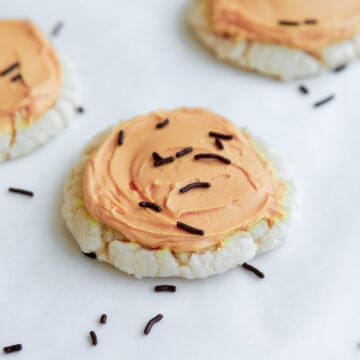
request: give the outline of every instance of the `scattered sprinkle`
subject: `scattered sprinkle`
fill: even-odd
[[[215,145],[219,150],[223,150],[224,148],[224,146],[222,142],[219,138],[216,138],[215,141]]]
[[[94,332],[93,330],[89,332],[91,340],[92,345],[94,346],[98,345],[98,341],[97,336],[95,332],[95,330]]]
[[[83,252],[83,255],[92,259],[96,259],[97,257],[96,253],[95,252],[91,252],[87,253]]]
[[[155,160],[154,165],[156,167],[161,166],[172,162],[176,159],[174,157],[170,156],[170,157],[158,159],[159,160]]]
[[[8,191],[14,193],[25,195],[31,197],[35,196],[33,195],[35,194],[31,191],[26,190],[17,188],[9,187]]]
[[[157,129],[161,129],[165,127],[169,124],[170,120],[168,119],[164,119],[164,120],[156,125],[156,126]]]
[[[15,63],[11,65],[2,71],[0,72],[0,76],[4,76],[8,74],[20,66],[20,63]]]
[[[232,140],[233,138],[233,136],[231,135],[219,133],[211,131],[208,133],[210,137],[214,137],[218,139],[227,140]]]
[[[177,158],[181,157],[190,153],[194,150],[193,149],[192,147],[187,147],[177,152],[176,155]]]
[[[335,98],[335,95],[329,95],[329,96],[315,103],[314,103],[313,107],[316,108],[321,106],[331,101]]]
[[[101,324],[106,324],[107,322],[107,315],[106,314],[102,314],[99,321]]]
[[[22,75],[20,74],[19,74],[15,75],[15,76],[11,78],[11,81],[14,82],[21,80],[22,80]]]
[[[125,130],[120,130],[118,137],[118,144],[119,146],[123,145],[124,139],[124,134],[125,136],[124,131]]]
[[[309,94],[309,89],[304,85],[300,85],[298,88],[298,89],[302,94],[307,95]]]
[[[202,236],[205,234],[204,230],[198,229],[191,226],[182,222],[179,222],[179,220],[176,224],[177,227],[181,229],[190,233]]]
[[[51,32],[52,37],[53,36],[57,36],[60,32],[62,29],[64,25],[65,24],[61,21],[59,21],[54,27]]]
[[[16,345],[7,346],[3,348],[4,353],[9,354],[9,353],[18,352],[22,350],[22,344],[14,344]]]
[[[217,154],[206,153],[202,153],[200,154],[196,154],[194,157],[195,160],[206,159],[213,159],[218,160],[226,164],[231,164],[231,160]]]
[[[300,24],[296,21],[286,20],[280,20],[278,23],[279,25],[284,26],[297,26]]]
[[[304,22],[305,25],[315,25],[319,22],[318,21],[317,19],[312,19],[308,18],[310,19],[305,19]]]
[[[81,114],[85,112],[84,108],[82,106],[78,106],[76,109],[77,114],[78,113],[82,113]]]
[[[144,334],[147,335],[150,333],[153,326],[155,324],[163,319],[163,315],[161,314],[159,314],[153,318],[149,320],[144,330]]]
[[[154,291],[157,292],[176,292],[176,286],[172,285],[157,285],[156,287],[155,285]]]
[[[342,64],[344,65],[341,65],[333,69],[334,72],[337,73],[342,71],[346,69],[347,68],[347,64]]]
[[[265,276],[263,272],[251,265],[246,263],[244,263],[243,262],[242,267],[249,271],[253,273],[258,277],[263,279]]]
[[[194,182],[182,187],[179,191],[180,193],[184,193],[192,189],[197,188],[210,188],[211,186],[211,184],[207,182]]]
[[[141,207],[148,208],[153,210],[157,212],[161,212],[162,210],[162,208],[158,205],[154,203],[150,202],[142,201],[137,204]]]
[[[153,151],[152,156],[155,161],[160,160],[163,158],[156,152],[154,152]]]

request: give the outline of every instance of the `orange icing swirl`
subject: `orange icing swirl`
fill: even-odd
[[[2,20],[0,23],[0,48],[1,52],[0,61],[0,73],[14,64],[20,64],[15,68],[6,74],[0,76],[0,133],[10,133],[14,138],[17,127],[27,126],[41,117],[47,110],[53,106],[58,98],[61,86],[62,79],[60,63],[54,50],[48,41],[35,26],[32,22],[24,20]],[[15,120],[21,119],[19,123]],[[17,81],[13,78],[17,76]]]
[[[86,208],[92,216],[100,222],[122,233],[126,239],[151,249],[168,248],[174,252],[199,252],[208,248],[220,246],[223,240],[233,233],[251,228],[262,220],[267,220],[271,225],[283,216],[282,203],[287,190],[287,185],[278,179],[271,165],[256,148],[249,134],[243,130],[239,130],[227,120],[220,116],[204,109],[180,109],[172,111],[160,111],[137,117],[128,122],[117,125],[104,142],[91,156],[87,162],[83,178],[83,190]],[[163,157],[175,156],[177,152],[189,146],[193,146],[193,152],[187,154],[166,165],[155,167],[152,154],[155,150]],[[221,151],[216,148],[213,137],[208,136],[209,131],[233,135],[233,140],[224,141],[225,149]],[[231,159],[231,165],[212,159],[195,160],[193,156],[200,153],[215,153]],[[206,232],[201,236],[188,233],[176,227],[177,220]],[[184,193],[178,190],[189,184],[198,181],[211,183],[211,187],[193,189]],[[152,202],[160,206],[163,210],[159,212],[139,206],[140,201]],[[170,123],[162,129],[157,129],[156,125],[166,118],[170,119]],[[118,138],[121,129],[124,133],[124,143],[119,147]]]
[[[274,43],[297,48],[316,54],[325,46],[351,37],[360,31],[360,0],[354,0],[339,1],[335,0],[261,0],[203,0],[207,4],[210,23],[213,32],[217,35],[234,37],[240,40],[245,40]],[[280,26],[278,22],[282,20],[299,22],[299,26]],[[317,19],[317,24],[307,25],[303,21]]]

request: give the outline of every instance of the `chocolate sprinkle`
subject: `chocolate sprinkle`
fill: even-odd
[[[4,76],[11,72],[15,69],[21,65],[19,63],[15,63],[11,65],[2,71],[0,72],[0,76]]]
[[[93,330],[89,332],[91,338],[91,342],[93,346],[94,346],[98,345],[98,341],[97,336],[95,332],[95,330],[94,332]]]
[[[159,160],[155,160],[154,165],[156,167],[158,167],[172,162],[176,159],[174,157],[170,156],[170,157],[158,159]]]
[[[177,158],[181,157],[190,153],[194,150],[193,149],[192,147],[187,147],[177,152],[176,155]]]
[[[303,85],[300,85],[298,88],[298,89],[302,94],[307,95],[309,94],[309,91],[307,87]]]
[[[305,25],[316,25],[318,22],[318,20],[316,19],[305,19],[304,22]]]
[[[243,262],[242,267],[249,271],[253,273],[260,278],[264,278],[265,277],[264,273],[260,271],[260,270],[249,264],[245,263],[244,264]]]
[[[84,113],[85,110],[84,109],[82,106],[80,106],[76,108],[76,112],[78,113],[82,113],[80,114]]]
[[[10,79],[12,80],[10,81],[15,82],[21,80],[22,80],[22,75],[20,74],[16,75]]]
[[[224,145],[223,144],[219,138],[216,138],[215,141],[215,145],[219,150],[223,150],[224,149]]]
[[[177,227],[181,229],[190,233],[202,236],[205,234],[204,230],[198,229],[191,226],[182,222],[179,222],[179,220],[176,224]]]
[[[342,71],[346,69],[347,68],[347,64],[342,64],[344,65],[341,65],[333,69],[334,72],[337,73]]]
[[[156,161],[163,159],[157,152],[153,152],[152,155],[153,159]]]
[[[329,95],[329,96],[315,103],[314,103],[313,107],[316,108],[321,106],[331,101],[335,98],[335,95]]]
[[[4,347],[3,349],[4,353],[8,354],[10,353],[17,352],[22,350],[22,344],[15,344],[13,345]]]
[[[161,129],[165,127],[169,124],[170,120],[168,119],[164,119],[164,120],[156,125],[156,126],[157,129]]]
[[[22,189],[17,188],[9,187],[8,191],[14,193],[25,195],[31,197],[35,196],[34,195],[34,193],[30,191]]]
[[[195,160],[206,159],[213,159],[218,160],[226,164],[231,164],[231,160],[217,154],[206,153],[202,153],[200,154],[196,154],[194,157]]]
[[[60,32],[62,29],[64,25],[65,24],[61,21],[56,24],[51,32],[52,37],[53,36],[57,36]]]
[[[157,285],[156,287],[155,285],[154,291],[157,292],[176,292],[176,286],[172,285]]]
[[[85,256],[91,258],[89,259],[93,259],[93,260],[97,258],[97,256],[95,252],[91,252],[87,253],[83,252],[83,256],[84,254]]]
[[[149,320],[144,330],[144,334],[147,335],[151,332],[151,330],[154,325],[155,324],[163,319],[163,315],[161,314],[159,314],[153,318]]]
[[[157,212],[161,212],[162,210],[162,208],[158,205],[154,203],[150,202],[142,201],[137,204],[141,207],[148,208],[153,210]]]
[[[123,145],[124,139],[124,130],[120,130],[118,137],[118,144],[119,146]]]
[[[99,321],[101,324],[106,324],[107,322],[107,315],[106,314],[102,314]]]
[[[195,183],[191,183],[183,187],[179,190],[180,193],[184,193],[192,189],[197,188],[210,188],[211,186],[211,184],[207,182],[193,182]]]
[[[279,20],[278,24],[282,26],[298,26],[299,24],[298,22],[289,20]]]
[[[208,133],[210,137],[214,137],[218,139],[227,140],[232,140],[233,138],[233,136],[231,135],[224,134],[211,131]]]

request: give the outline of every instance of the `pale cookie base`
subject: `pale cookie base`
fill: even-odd
[[[301,50],[284,46],[273,44],[267,44],[258,42],[244,41],[238,42],[215,35],[210,31],[207,21],[204,9],[204,2],[201,0],[193,0],[193,1],[188,13],[188,21],[194,32],[201,42],[213,52],[219,59],[249,71],[258,73],[285,81],[312,76],[318,75],[324,72],[350,62],[356,58],[360,57],[360,33],[347,40],[327,46],[321,51],[319,59]]]
[[[81,97],[81,87],[74,68],[71,64],[66,61],[62,61],[63,81],[62,89],[58,100],[54,107],[47,111],[44,116],[27,127],[17,130],[14,144],[10,144],[11,138],[9,134],[0,136],[0,162],[22,156],[30,152],[39,146],[47,142],[59,132],[70,125],[74,118],[76,108],[80,105]],[[15,121],[21,121],[20,118]]]
[[[284,202],[284,208],[289,215],[270,229],[266,221],[262,221],[248,232],[243,231],[228,237],[224,242],[223,246],[217,249],[209,249],[201,254],[191,253],[185,253],[174,255],[170,250],[150,250],[126,240],[121,233],[111,229],[92,218],[85,208],[82,189],[82,181],[85,165],[90,155],[105,139],[109,134],[108,130],[93,139],[83,152],[80,160],[75,164],[68,177],[64,190],[65,202],[62,209],[62,214],[68,227],[84,253],[95,252],[99,260],[109,263],[121,270],[138,278],[147,277],[182,277],[190,279],[197,278],[203,278],[213,275],[222,273],[252,259],[255,255],[272,250],[283,242],[286,236],[290,216],[294,206],[295,190],[288,171],[279,158],[269,153],[269,149],[262,142],[255,138],[256,145],[273,163],[280,177],[289,184],[289,192]]]

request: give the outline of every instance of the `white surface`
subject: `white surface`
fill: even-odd
[[[85,115],[79,115],[77,123],[44,147],[26,157],[0,165],[1,250],[0,255],[0,346],[22,342],[25,350],[10,358],[55,360],[72,359],[241,359],[359,359],[360,323],[359,301],[360,243],[359,199],[360,117],[359,113],[360,63],[339,74],[330,74],[306,82],[313,93],[306,98],[297,93],[297,83],[285,84],[247,74],[216,61],[191,39],[181,23],[185,1],[169,0],[38,1],[0,0],[1,16],[27,16],[33,18],[47,32],[62,18],[66,24],[55,42],[58,48],[76,63],[85,89]],[[60,218],[63,182],[70,167],[89,138],[98,131],[120,119],[161,107],[170,108],[182,105],[206,106],[225,115],[263,137],[288,159],[297,172],[297,184],[303,194],[301,207],[287,243],[280,249],[257,259],[254,264],[266,272],[266,280],[258,280],[240,268],[223,275],[200,281],[172,280],[178,287],[177,294],[154,294],[151,287],[164,281],[134,279],[81,255]],[[141,335],[147,319],[160,312],[165,316],[148,337]],[[32,199],[7,193],[8,185],[33,189],[36,196]],[[315,111],[311,103],[333,92],[337,94],[337,100]],[[99,346],[95,349],[88,344],[88,331],[92,329],[98,332]],[[97,325],[97,318],[103,311],[109,315],[108,325]]]

